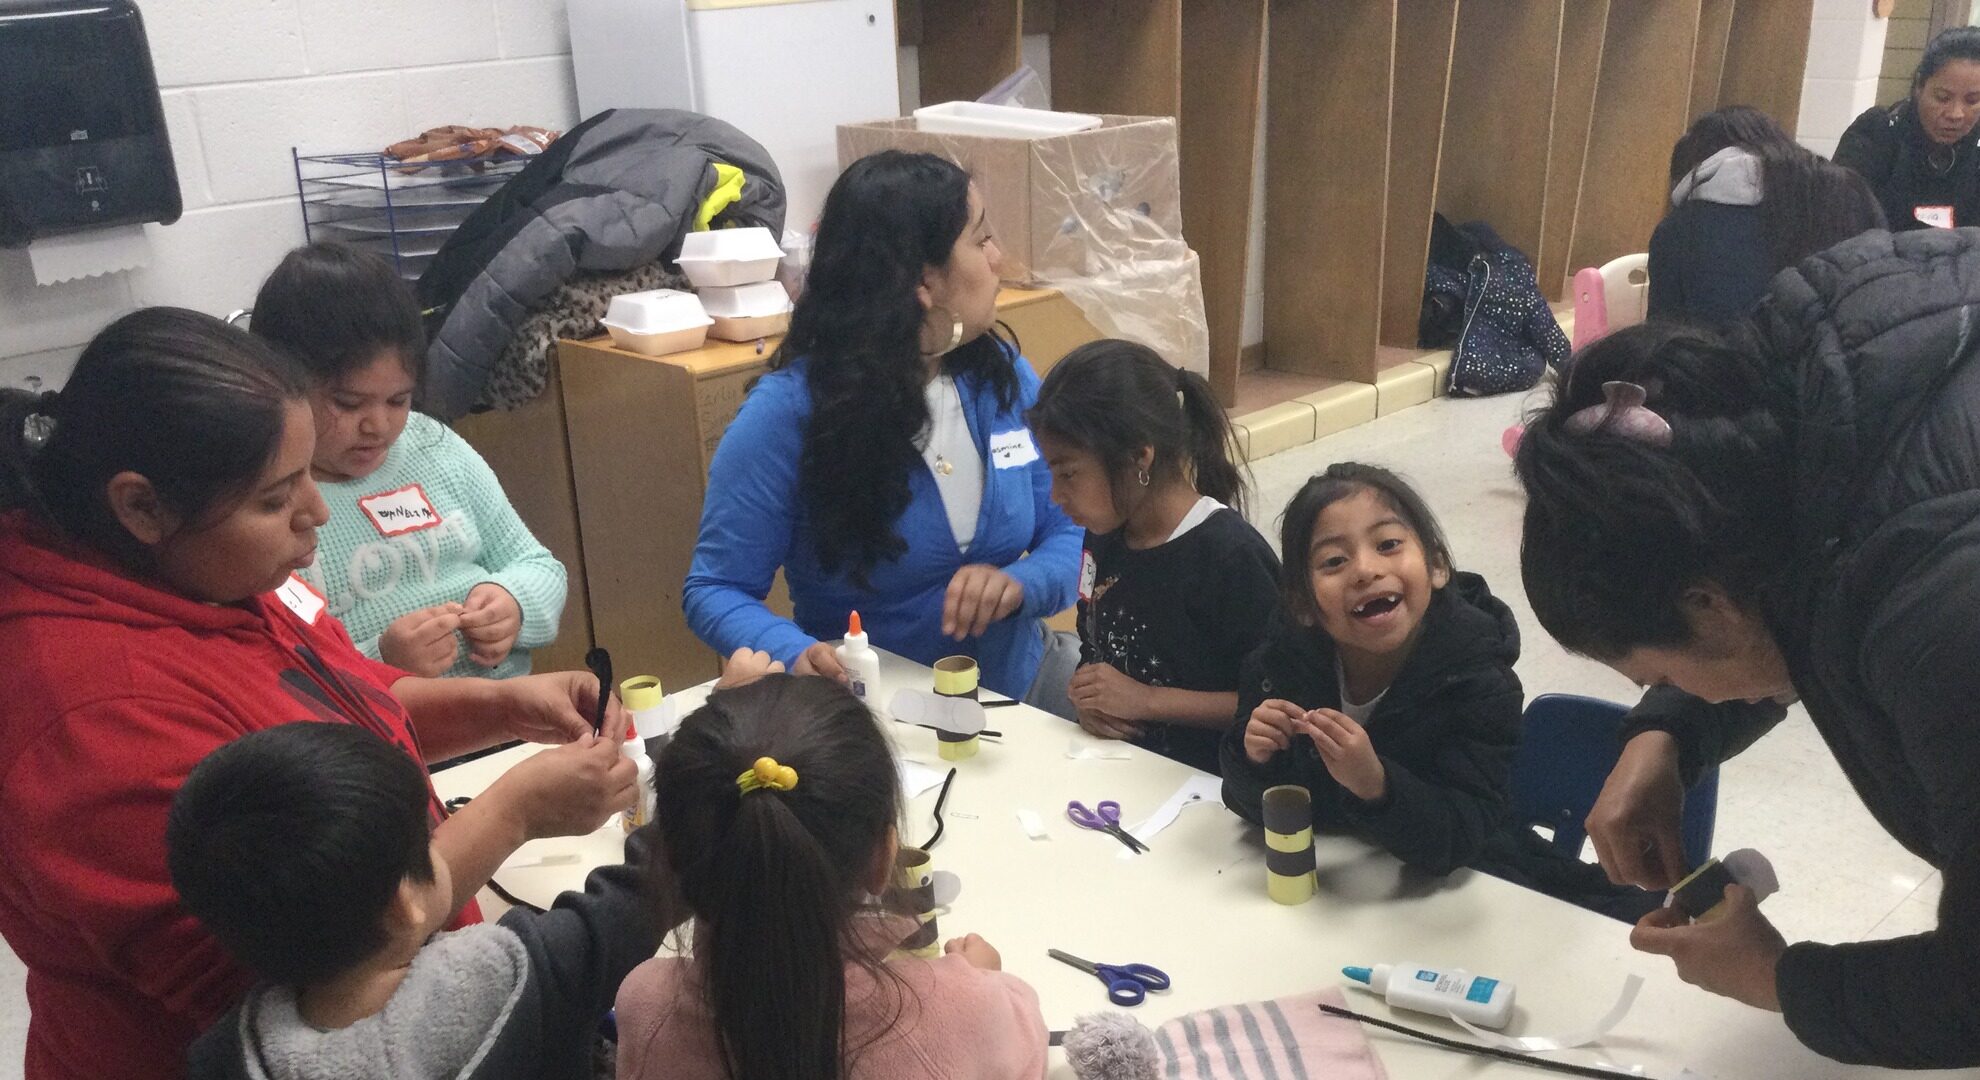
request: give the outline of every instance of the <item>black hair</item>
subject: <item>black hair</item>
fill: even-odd
[[[1914,98],[1923,88],[1926,82],[1950,62],[1960,60],[1980,63],[1980,27],[1966,26],[1954,26],[1943,31],[1929,41],[1914,72],[1911,91]]]
[[[281,443],[286,405],[305,396],[307,383],[302,372],[263,343],[213,317],[184,309],[157,307],[131,312],[112,323],[90,341],[60,393],[38,394],[0,389],[0,509],[27,508],[69,538],[112,557],[127,569],[141,573],[150,566],[150,552],[122,525],[109,504],[106,485],[118,474],[133,471],[150,481],[164,507],[195,528],[222,515],[250,488]]]
[[[376,954],[389,941],[384,918],[403,881],[431,882],[436,874],[430,851],[429,796],[424,769],[407,754],[364,728],[337,722],[295,722],[253,732],[217,748],[194,768],[173,800],[165,836],[170,877],[183,905],[245,967],[272,983],[307,987],[344,973]]]
[[[1683,646],[1693,638],[1682,604],[1686,590],[1709,580],[1738,602],[1759,601],[1783,566],[1790,540],[1792,479],[1787,442],[1775,408],[1785,392],[1754,348],[1705,329],[1651,322],[1616,331],[1586,348],[1573,361],[1553,399],[1529,418],[1514,461],[1527,498],[1521,553],[1525,589],[1540,624],[1566,649],[1612,663],[1638,647]],[[1605,382],[1633,382],[1647,390],[1647,407],[1668,421],[1673,437],[1666,448],[1604,428],[1580,434],[1567,430],[1570,416],[1605,401]]]
[[[753,1080],[838,1080],[859,1048],[845,1046],[845,977],[848,963],[863,965],[885,983],[884,954],[873,955],[856,928],[871,871],[899,814],[901,797],[890,745],[871,714],[851,693],[828,679],[772,674],[740,688],[720,691],[684,720],[657,765],[658,818],[679,894],[697,919],[695,957],[728,1076]],[[764,756],[796,771],[797,783],[791,790],[741,791],[736,778]]]
[[[263,283],[253,303],[250,330],[298,359],[318,382],[332,382],[369,365],[382,351],[391,350],[418,383],[423,375],[427,341],[416,292],[384,257],[345,243],[317,242],[291,250]]]
[[[927,267],[948,265],[955,243],[969,226],[969,175],[952,162],[927,154],[885,151],[855,161],[836,181],[825,200],[804,290],[792,314],[790,332],[767,366],[779,370],[806,356],[812,408],[804,438],[800,471],[805,504],[822,566],[830,572],[849,567],[854,581],[863,583],[870,568],[907,550],[895,524],[910,502],[910,475],[924,464],[915,439],[927,427],[926,370],[920,345],[924,311],[915,294]],[[1016,402],[1019,388],[1013,347],[989,332],[951,351],[941,362],[946,374],[986,381],[1004,409]]]
[[[1796,264],[1806,257],[1869,230],[1883,228],[1887,223],[1874,191],[1856,171],[1829,162],[1800,146],[1769,116],[1751,106],[1734,105],[1701,116],[1674,145],[1671,153],[1669,182],[1673,187],[1713,155],[1732,146],[1742,148],[1760,160],[1762,189],[1759,210],[1762,231],[1768,245],[1770,274]],[[1676,208],[1666,204],[1667,215]]]
[[[1118,339],[1103,339],[1075,348],[1049,372],[1026,419],[1034,431],[1095,454],[1108,472],[1116,511],[1125,514],[1127,504],[1121,495],[1129,489],[1140,450],[1152,446],[1151,481],[1190,480],[1197,491],[1242,512],[1245,488],[1231,423],[1208,383],[1199,375],[1172,366],[1146,346]]]
[[[1439,522],[1416,490],[1398,475],[1382,467],[1354,462],[1340,462],[1309,478],[1289,502],[1281,518],[1281,601],[1293,619],[1303,625],[1318,625],[1319,616],[1311,584],[1310,561],[1313,536],[1320,515],[1332,504],[1364,492],[1375,494],[1415,534],[1424,548],[1427,562],[1432,569],[1456,570],[1449,545]]]

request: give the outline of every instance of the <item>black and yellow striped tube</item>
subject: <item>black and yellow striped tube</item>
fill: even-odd
[[[977,662],[968,656],[950,656],[937,661],[934,666],[934,690],[939,696],[968,698],[974,700],[978,698],[980,674]],[[965,736],[937,730],[938,754],[943,760],[958,761],[975,756],[980,746],[979,737],[973,734]]]
[[[1263,792],[1263,815],[1267,853],[1267,892],[1279,904],[1294,905],[1306,902],[1318,890],[1311,818],[1311,794],[1305,787],[1280,784]]]
[[[916,931],[898,945],[898,951],[915,956],[932,957],[940,954],[940,945],[933,891],[932,855],[923,849],[903,847],[897,851],[894,884],[920,923]]]

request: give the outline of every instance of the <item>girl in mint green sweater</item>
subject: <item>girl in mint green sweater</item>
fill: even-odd
[[[363,653],[417,675],[513,676],[530,672],[528,650],[554,641],[567,593],[566,569],[528,532],[486,462],[452,430],[410,407],[424,363],[425,335],[415,294],[383,258],[343,245],[319,242],[291,252],[262,286],[253,309],[251,330],[297,357],[319,383],[312,399],[318,433],[312,471],[330,510],[314,562],[301,576],[319,590]]]

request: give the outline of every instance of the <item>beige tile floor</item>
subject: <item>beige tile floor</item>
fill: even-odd
[[[1773,857],[1784,887],[1765,907],[1789,940],[1839,941],[1898,936],[1928,930],[1935,924],[1939,879],[1929,866],[1903,850],[1871,819],[1808,721],[1799,713],[1723,770],[1716,848],[1755,847]],[[1534,625],[1519,583],[1517,551],[1521,503],[1499,436],[1523,404],[1515,398],[1468,400],[1440,398],[1255,463],[1255,523],[1275,539],[1278,511],[1309,474],[1336,460],[1360,460],[1395,468],[1416,483],[1445,526],[1461,567],[1482,573],[1519,615],[1527,638],[1519,672],[1530,695],[1559,690],[1630,701],[1634,688],[1600,665],[1567,655]],[[19,1077],[27,1011],[22,989],[22,968],[11,952],[0,947],[0,1080]]]

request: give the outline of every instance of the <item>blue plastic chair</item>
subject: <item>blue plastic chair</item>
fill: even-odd
[[[1578,695],[1550,694],[1533,699],[1524,712],[1522,740],[1513,767],[1512,798],[1516,823],[1522,826],[1543,825],[1552,829],[1552,847],[1563,856],[1579,859],[1586,837],[1584,823],[1620,753],[1619,732],[1629,708],[1619,704]],[[1686,794],[1680,831],[1688,866],[1698,866],[1711,856],[1719,773],[1716,767],[1706,771]]]

